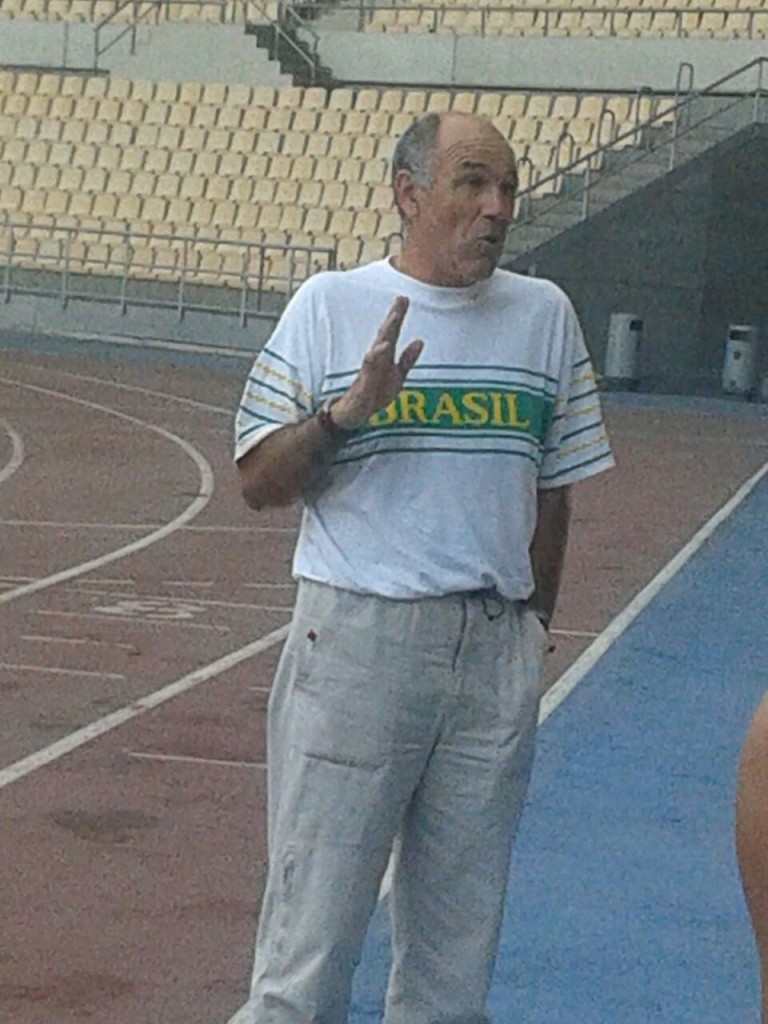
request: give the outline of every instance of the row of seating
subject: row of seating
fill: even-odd
[[[273,108],[261,107],[265,122],[291,125],[285,130],[244,126],[229,108],[249,113],[239,102],[223,103],[221,117],[210,127],[171,123],[175,108],[189,106],[180,99],[138,99],[139,94],[159,96],[163,82],[150,95],[138,81],[129,92],[111,82],[100,92],[87,76],[79,89],[72,89],[72,76],[42,75],[39,94],[32,89],[30,76],[0,74],[0,214],[22,222],[46,225],[49,233],[66,226],[78,232],[107,231],[148,235],[143,248],[168,247],[166,236],[177,234],[199,239],[211,237],[216,254],[226,242],[338,248],[340,265],[354,262],[364,250],[369,258],[396,239],[401,222],[393,206],[387,168],[398,133],[422,110],[464,109],[486,114],[511,139],[519,157],[523,188],[598,142],[598,134],[631,122],[635,112],[646,114],[653,99],[645,96],[641,112],[632,96],[613,97],[429,90],[272,90]],[[163,105],[164,115],[147,121],[150,105]],[[34,247],[36,234],[13,236]],[[286,102],[307,99],[309,110]]]
[[[339,114],[297,116],[287,123],[293,127],[278,127],[276,119],[267,119],[266,126],[255,123],[235,129],[225,127],[181,126],[173,116],[166,122],[142,119],[141,115],[131,118],[125,108],[119,118],[92,117],[78,106],[65,110],[57,103],[46,113],[21,113],[11,96],[0,110],[0,137],[43,142],[90,143],[103,145],[219,152],[248,155],[252,153],[348,157],[368,160],[391,157],[398,138],[414,120],[411,115],[391,115],[380,112],[357,115],[353,112],[343,119]],[[567,127],[577,140],[585,143],[596,140],[599,117],[579,114],[571,116],[519,116],[497,113],[489,116],[499,131],[514,143],[557,140]],[[614,111],[609,115],[618,121]]]
[[[668,4],[660,0],[578,0],[574,4],[573,0],[479,0],[474,4],[469,4],[467,0],[378,0],[368,8],[369,13],[376,8],[406,7],[483,8],[504,8],[510,15],[522,12],[556,11],[560,9],[574,9],[594,8],[611,10],[666,9],[676,10],[685,9],[725,11],[740,10],[763,10],[760,0],[669,0]]]
[[[25,19],[39,21],[60,21],[98,24],[106,19],[121,23],[129,22],[135,17],[143,24],[165,21],[210,23],[229,23],[243,21],[243,0],[137,0],[130,2],[123,0],[4,0],[0,6],[0,17]],[[247,19],[253,23],[276,17],[278,5],[277,0],[247,0]]]
[[[543,8],[527,10],[506,10],[494,4],[483,7],[468,8],[447,6],[428,8],[416,6],[374,9],[365,27],[367,33],[420,33],[443,32],[490,35],[576,37],[661,38],[675,37],[731,39],[765,39],[768,35],[768,10],[672,10],[659,7],[656,0],[656,8],[631,10],[613,9]]]
[[[234,200],[245,205],[272,201],[313,205],[343,205],[356,209],[388,209],[392,202],[387,162],[337,158],[254,154],[248,158],[237,154],[135,149],[124,151],[119,147],[72,146],[55,142],[49,149],[44,143],[32,142],[25,148],[22,140],[13,140],[0,149],[0,184],[29,188],[59,190],[84,197],[107,193],[116,196],[132,194],[174,199]],[[526,188],[556,163],[560,166],[582,154],[587,147],[581,146],[568,134],[546,142],[521,143],[515,147],[520,165],[521,188]]]
[[[68,75],[0,70],[0,112],[10,107],[23,112],[32,98],[40,109],[57,110],[72,117],[72,109],[62,102],[71,98],[76,104],[89,100],[97,104],[80,108],[95,118],[100,112],[122,116],[123,107],[99,106],[102,100],[144,105],[128,107],[125,114],[140,117],[143,124],[173,117],[183,124],[188,107],[202,110],[198,118],[210,126],[211,111],[220,111],[215,127],[244,126],[237,118],[252,110],[266,111],[267,117],[262,124],[258,115],[252,114],[254,128],[275,127],[282,131],[294,124],[306,130],[318,128],[313,115],[325,115],[330,130],[364,132],[370,124],[349,114],[408,114],[410,118],[428,111],[442,112],[454,110],[494,117],[501,114],[513,117],[573,117],[577,115],[598,119],[603,109],[610,109],[625,121],[635,115],[635,104],[642,103],[641,117],[648,116],[650,100],[646,96],[561,93],[435,89],[284,87],[251,86],[246,84],[192,83],[124,79],[100,75]],[[377,130],[397,130],[411,121],[375,122]]]

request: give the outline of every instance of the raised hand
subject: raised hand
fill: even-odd
[[[332,415],[335,423],[344,429],[353,430],[365,423],[370,417],[394,400],[402,388],[408,374],[419,357],[423,348],[423,341],[417,340],[410,342],[396,361],[396,349],[402,325],[410,302],[405,296],[398,296],[382,324],[373,345],[365,354],[359,374],[347,391],[334,403]]]

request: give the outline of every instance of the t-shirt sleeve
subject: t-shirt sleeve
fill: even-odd
[[[286,308],[274,332],[255,360],[245,384],[240,405],[235,418],[235,444],[234,459],[238,460],[270,434],[283,426],[299,422],[316,412],[319,383],[322,379],[323,319],[319,314],[313,288],[306,284],[297,293]]]
[[[538,486],[543,489],[565,486],[611,468],[614,463],[603,421],[597,386],[592,365],[575,312],[569,305],[565,321],[566,340],[563,349],[563,363],[559,379],[558,391],[548,432],[539,473]]]

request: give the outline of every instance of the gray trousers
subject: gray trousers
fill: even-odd
[[[486,1000],[495,961],[512,845],[531,771],[538,710],[544,633],[533,612],[486,592],[413,601],[390,601],[303,581],[271,695],[268,726],[268,821],[270,866],[258,930],[252,992],[244,1018],[251,1024],[346,1024],[352,978],[395,838],[397,851],[390,903],[393,935],[393,965],[387,993],[385,1024],[487,1024]]]

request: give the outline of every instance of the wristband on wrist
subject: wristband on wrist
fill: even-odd
[[[327,435],[335,441],[342,443],[348,440],[358,432],[355,429],[349,430],[338,425],[334,420],[331,413],[332,406],[335,400],[330,398],[317,413],[317,419],[321,427]]]

